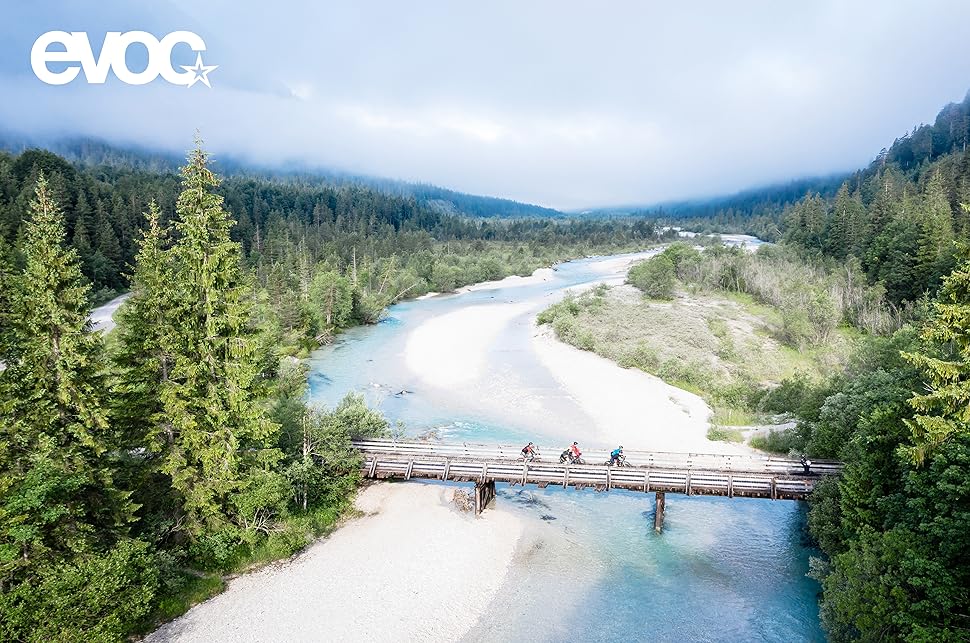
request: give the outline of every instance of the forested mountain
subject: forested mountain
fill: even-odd
[[[396,182],[388,186],[387,190],[391,192],[395,191],[405,196],[414,197],[418,202],[451,214],[461,214],[479,217],[498,217],[517,218],[540,217],[566,217],[563,213],[555,209],[493,197],[470,195],[426,184],[411,184]]]
[[[933,125],[920,126],[881,152],[871,165],[847,178],[834,196],[811,192],[783,213],[781,224],[784,239],[811,254],[859,262],[872,283],[883,284],[890,300],[896,302],[915,301],[928,291],[934,291],[955,266],[957,245],[970,239],[970,215],[962,204],[970,204],[970,151],[966,148],[970,133],[970,99],[969,95],[962,103],[948,105],[941,111]]]
[[[232,238],[242,243],[244,256],[254,262],[275,261],[297,240],[302,239],[311,264],[327,258],[345,267],[355,258],[372,261],[401,252],[412,253],[440,242],[500,241],[549,244],[601,243],[620,238],[629,225],[609,222],[579,222],[562,225],[548,218],[477,220],[463,215],[459,208],[444,207],[445,198],[457,199],[460,205],[485,214],[493,201],[419,186],[424,203],[414,196],[389,193],[353,183],[335,185],[320,177],[255,175],[238,173],[228,177],[218,189],[236,220]],[[32,189],[41,170],[47,175],[51,192],[64,211],[67,239],[79,254],[83,273],[93,284],[97,300],[126,287],[126,271],[136,252],[135,240],[143,222],[143,215],[152,199],[160,206],[163,225],[172,212],[178,192],[178,178],[167,157],[129,153],[94,143],[77,143],[75,163],[49,151],[30,149],[16,155],[0,153],[0,240],[16,248]],[[432,285],[437,289],[449,289],[450,279]],[[497,207],[522,205],[494,199]],[[640,224],[639,231],[653,228]]]
[[[414,183],[307,166],[302,163],[286,163],[279,166],[261,165],[226,156],[218,161],[220,173],[227,177],[255,177],[287,183],[298,183],[318,187],[357,187],[368,188],[385,194],[414,200],[418,204],[443,213],[469,217],[504,218],[564,217],[563,213],[554,209],[500,198],[468,194],[424,183]],[[0,149],[15,155],[31,149],[45,149],[58,155],[75,165],[87,168],[103,167],[163,173],[176,173],[183,162],[179,155],[135,146],[120,146],[96,139],[79,137],[45,140],[0,133]]]
[[[810,192],[833,196],[846,175],[839,174],[830,176],[794,180],[786,183],[744,190],[736,194],[706,199],[677,201],[650,206],[638,206],[599,208],[583,213],[593,217],[622,217],[629,216],[668,221],[701,232],[725,232],[753,234],[768,241],[777,241],[780,234],[778,224],[783,210]]]

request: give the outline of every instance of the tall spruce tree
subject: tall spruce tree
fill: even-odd
[[[163,459],[162,471],[171,477],[173,487],[182,497],[188,531],[196,534],[225,525],[232,494],[244,481],[248,469],[256,465],[278,427],[268,420],[256,393],[258,387],[257,342],[250,330],[248,304],[240,266],[240,245],[230,240],[231,216],[222,206],[223,198],[213,192],[219,182],[208,166],[207,154],[198,146],[189,155],[187,164],[181,171],[183,189],[176,204],[176,242],[167,253],[172,273],[164,287],[172,304],[161,347],[171,358],[171,369],[160,390],[165,421],[171,425],[171,442]]]
[[[830,213],[824,241],[824,251],[828,254],[841,260],[852,252],[854,244],[853,234],[854,214],[854,204],[849,192],[848,183],[843,183],[836,196]]]
[[[927,327],[924,337],[939,350],[936,354],[924,353],[905,353],[904,358],[921,369],[929,389],[927,393],[914,396],[910,401],[916,412],[914,420],[906,420],[912,431],[915,445],[908,452],[914,461],[921,462],[939,445],[957,435],[970,433],[970,251],[963,247],[964,261],[944,281],[938,301],[934,303],[934,315]]]
[[[936,281],[953,266],[950,262],[953,252],[953,217],[941,172],[937,171],[932,176],[927,184],[922,201],[918,218],[920,231],[918,253],[918,263],[926,281],[930,283]]]
[[[89,332],[87,293],[89,288],[81,274],[75,250],[64,248],[65,234],[64,218],[50,195],[47,181],[41,173],[37,181],[34,199],[30,202],[23,249],[26,263],[22,273],[6,278],[10,309],[4,321],[10,325],[6,332],[5,369],[0,372],[0,584],[0,588],[29,574],[38,566],[96,548],[100,542],[110,541],[130,519],[131,507],[126,495],[113,485],[111,449],[117,446],[106,415],[103,351],[100,335]]]
[[[876,237],[882,233],[883,229],[898,217],[900,195],[897,187],[898,179],[897,173],[888,168],[871,178],[871,186],[874,190],[873,199],[868,208],[872,238]]]
[[[92,278],[97,287],[113,287],[120,286],[120,270],[123,265],[119,241],[108,217],[102,216],[99,211],[94,232],[94,251],[92,257]]]
[[[165,421],[161,399],[161,391],[171,369],[171,356],[164,350],[163,341],[169,330],[169,316],[172,305],[169,287],[170,269],[166,255],[167,231],[160,226],[160,210],[153,200],[146,215],[146,226],[142,234],[131,283],[131,295],[118,312],[118,340],[114,360],[117,367],[114,390],[115,417],[130,436],[133,443],[148,445],[151,453],[157,454],[164,453],[173,441],[171,425]]]

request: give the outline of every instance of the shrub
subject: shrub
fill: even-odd
[[[571,295],[567,295],[564,299],[539,313],[536,320],[539,325],[553,323],[558,319],[568,317],[575,317],[581,312],[582,307],[575,296]]]
[[[312,531],[305,525],[298,521],[284,523],[281,528],[272,532],[260,546],[260,552],[256,558],[262,560],[276,560],[289,557],[303,549],[310,541]]]
[[[581,350],[594,351],[595,347],[595,339],[591,332],[585,331],[574,332],[573,337],[570,343]]]
[[[619,364],[625,368],[637,368],[649,373],[656,374],[660,366],[660,359],[657,351],[645,343],[640,343],[633,351],[627,352],[620,356],[618,360]]]
[[[72,561],[43,568],[35,580],[23,582],[0,595],[0,639],[14,641],[108,642],[122,640],[152,608],[159,585],[159,572],[156,557],[149,551],[147,543],[135,540],[123,540],[105,554],[86,554]]]
[[[750,445],[754,448],[774,453],[788,453],[793,450],[800,451],[804,442],[799,433],[793,429],[778,430],[770,431],[764,435],[755,436],[751,438]]]
[[[659,366],[657,376],[666,381],[680,387],[688,386],[695,389],[705,387],[717,378],[708,365],[695,361],[688,362],[677,359],[668,359]]]
[[[805,311],[797,308],[793,305],[789,305],[781,312],[782,320],[782,332],[783,340],[789,345],[799,349],[809,344],[813,335],[812,330],[812,325]]]
[[[287,513],[287,504],[293,493],[293,488],[285,475],[273,471],[257,470],[249,476],[232,499],[237,521],[242,530],[241,534],[246,541],[253,543],[260,533],[269,534],[277,521],[285,517]]]
[[[670,245],[662,254],[670,259],[673,264],[677,275],[681,277],[686,274],[695,266],[701,262],[702,258],[701,253],[691,245],[683,242],[677,242]]]
[[[230,527],[217,532],[204,534],[195,539],[189,547],[189,556],[195,567],[208,571],[215,571],[227,569],[232,559],[235,555],[240,541],[238,531]]]
[[[675,266],[670,257],[665,254],[661,254],[633,266],[628,273],[627,282],[635,286],[650,298],[672,300],[675,286]]]
[[[827,387],[813,383],[804,373],[798,373],[783,380],[779,386],[764,392],[759,404],[760,409],[767,413],[792,415],[806,421],[815,421],[818,417],[818,412],[830,391]]]

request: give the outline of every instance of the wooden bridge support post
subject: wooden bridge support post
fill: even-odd
[[[661,533],[664,521],[665,505],[665,492],[661,492],[657,491],[655,495],[656,501],[656,506],[654,528],[657,533]]]
[[[474,501],[475,515],[481,514],[486,507],[496,496],[496,488],[494,480],[490,480],[483,482],[477,482],[475,486]]]

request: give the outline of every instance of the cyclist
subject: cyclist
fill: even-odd
[[[533,442],[530,441],[526,446],[522,448],[521,452],[522,456],[525,461],[530,462],[536,460],[539,454],[536,447]]]
[[[574,441],[569,449],[570,454],[569,459],[571,463],[582,463],[581,457],[582,453],[578,445],[578,442]]]
[[[625,456],[623,454],[623,446],[619,446],[610,453],[610,458],[609,465],[612,466],[615,464],[618,465],[622,465],[622,462]]]

